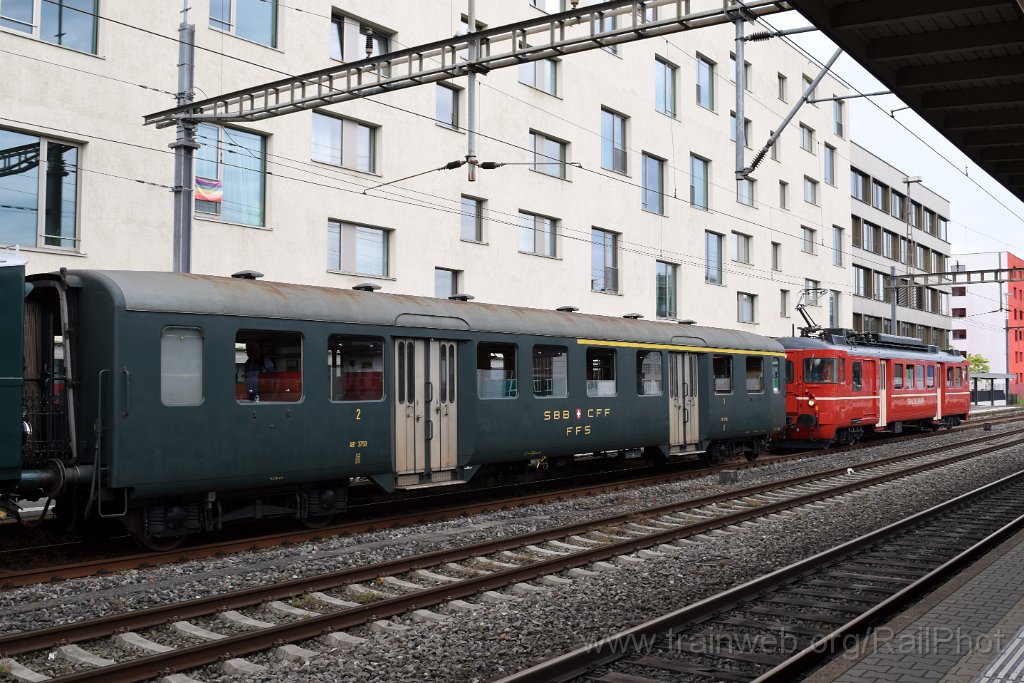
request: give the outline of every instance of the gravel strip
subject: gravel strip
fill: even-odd
[[[415,623],[405,617],[394,621],[412,627],[403,635],[380,635],[361,628],[350,632],[369,641],[357,650],[339,650],[308,663],[280,663],[270,653],[249,659],[270,666],[265,680],[486,680],[523,667],[540,658],[629,626],[893,521],[1024,466],[1024,449],[1011,449],[859,495],[856,505],[829,504],[826,508],[801,512],[798,519],[766,521],[734,535],[717,537],[686,548],[684,553],[576,581],[574,587],[551,589],[508,604],[484,606],[472,614],[455,614],[445,625]],[[284,548],[13,590],[0,594],[0,634],[38,628],[232,590],[511,535],[763,483],[921,449],[921,442],[902,442],[849,453],[826,452],[817,458],[741,472],[741,481],[729,486],[707,478],[479,515],[470,518],[338,538]],[[946,433],[927,441],[928,446],[960,443],[964,435]],[[196,675],[203,680],[235,680],[212,668]],[[223,634],[233,630],[221,621],[197,622]],[[326,653],[331,648],[319,639],[303,646]],[[259,612],[267,621],[282,621],[280,614]],[[1012,426],[994,426],[993,431],[1010,430]]]

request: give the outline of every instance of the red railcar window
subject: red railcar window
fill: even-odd
[[[899,389],[903,388],[903,380],[904,368],[903,364],[896,364],[893,375],[893,389]]]
[[[859,360],[852,363],[852,390],[859,393],[862,389],[862,364]]]
[[[816,384],[833,384],[838,382],[838,361],[834,358],[808,358],[804,360],[803,374],[804,373],[804,382]]]
[[[927,373],[926,388],[935,388],[935,367],[930,365],[926,369]]]
[[[915,388],[914,371],[914,365],[907,365],[905,368],[905,375],[904,388],[909,389]]]
[[[946,384],[947,388],[953,388],[954,384],[954,379],[953,381],[954,373],[954,368],[948,367],[946,370]]]

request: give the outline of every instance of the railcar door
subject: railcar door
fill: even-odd
[[[395,354],[395,467],[399,487],[426,485],[452,480],[451,474],[457,464],[457,398],[456,393],[457,363],[456,343],[451,341],[402,338],[396,338],[394,342]]]
[[[430,455],[430,467],[432,472],[455,469],[457,462],[457,413],[456,392],[457,364],[456,343],[449,341],[430,341],[431,377],[431,385],[436,388],[431,404],[432,408],[432,415],[429,419],[432,426],[432,434],[428,434],[428,444]]]
[[[697,391],[698,374],[697,369],[697,356],[692,354],[669,352],[670,417],[670,433],[671,445],[693,445],[699,442]]]
[[[423,472],[426,466],[426,411],[425,390],[426,382],[424,340],[396,338],[394,343],[395,353],[395,470],[398,475]]]
[[[879,389],[878,393],[879,397],[879,420],[877,426],[882,427],[887,425],[888,390],[889,384],[888,378],[889,374],[888,367],[888,363],[885,359],[880,361],[879,385]]]

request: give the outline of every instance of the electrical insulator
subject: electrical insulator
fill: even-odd
[[[372,34],[366,34],[365,48],[366,58],[371,58],[373,51],[373,41]]]
[[[749,42],[756,42],[765,41],[775,37],[775,33],[770,31],[765,31],[761,32],[758,32],[747,35],[744,39]]]

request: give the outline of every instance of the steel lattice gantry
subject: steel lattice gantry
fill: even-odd
[[[155,113],[145,117],[145,123],[163,127],[174,125],[180,120],[222,122],[258,120],[462,76],[575,53],[633,41],[732,22],[738,7],[729,0],[723,0],[721,9],[692,12],[690,0],[613,0],[513,24],[468,34],[279,80]],[[773,0],[748,0],[743,4],[747,16],[762,16],[791,9],[790,3]],[[476,42],[478,59],[468,60],[469,48]],[[658,20],[652,20],[645,10],[659,8]],[[616,16],[614,23],[604,20]]]

